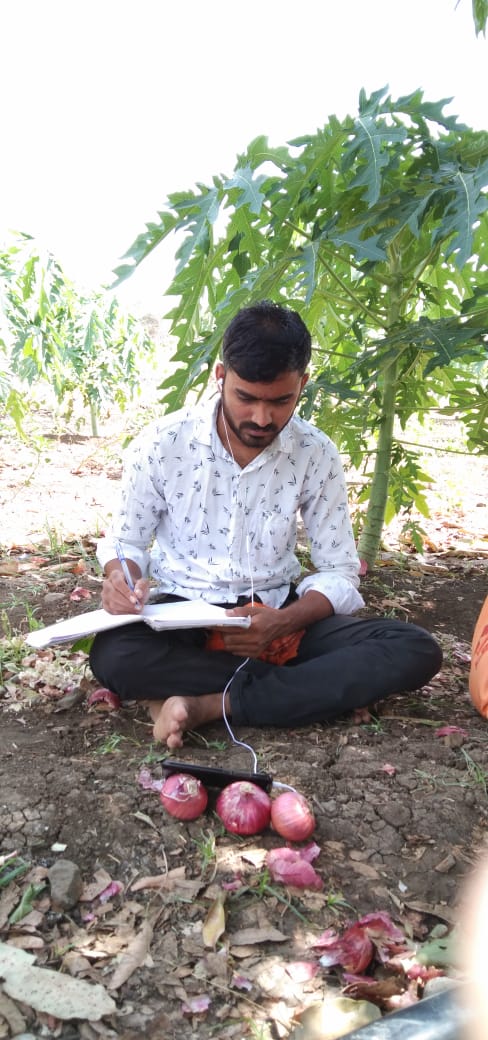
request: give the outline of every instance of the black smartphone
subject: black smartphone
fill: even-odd
[[[163,771],[170,775],[185,773],[199,779],[205,786],[219,788],[223,788],[234,782],[241,781],[252,782],[267,792],[271,789],[273,782],[272,776],[266,773],[241,770],[231,770],[215,767],[204,766],[171,759],[164,759],[161,764]]]

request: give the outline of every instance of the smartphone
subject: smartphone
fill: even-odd
[[[273,783],[273,777],[266,773],[241,770],[231,770],[215,767],[204,766],[171,759],[164,759],[161,764],[163,771],[170,775],[185,773],[199,779],[205,786],[219,788],[223,788],[237,781],[245,781],[253,783],[266,791],[270,791]]]

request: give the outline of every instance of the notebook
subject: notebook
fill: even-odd
[[[31,632],[26,637],[26,641],[31,647],[40,648],[66,642],[73,642],[83,637],[127,624],[144,623],[156,630],[203,627],[210,628],[221,626],[249,627],[252,618],[229,616],[225,608],[198,599],[189,601],[166,602],[145,606],[142,614],[110,614],[102,608],[81,614]]]

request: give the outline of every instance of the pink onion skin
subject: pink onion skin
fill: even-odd
[[[292,841],[303,841],[310,837],[315,829],[316,823],[314,816],[305,798],[297,792],[291,791],[285,791],[272,800],[271,807],[271,823],[276,832],[286,839]]]
[[[236,781],[223,789],[217,798],[216,807],[216,812],[227,830],[231,833],[243,836],[253,835],[261,832],[269,825],[271,813],[271,799],[264,790],[251,782],[245,781]]]
[[[105,688],[99,688],[88,695],[87,703],[89,707],[98,704],[98,710],[113,711],[119,710],[121,706],[121,701],[117,694]]]
[[[160,800],[167,812],[172,816],[183,821],[189,821],[195,819],[205,811],[208,801],[208,794],[200,780],[190,775],[181,773],[169,776],[164,783],[160,792]]]

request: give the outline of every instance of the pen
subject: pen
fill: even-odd
[[[116,554],[119,561],[127,584],[130,590],[134,593],[135,587],[134,582],[130,573],[125,555],[120,543],[117,539],[115,543]],[[139,602],[136,599],[136,606],[140,606]]]

